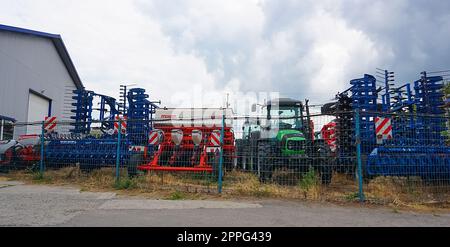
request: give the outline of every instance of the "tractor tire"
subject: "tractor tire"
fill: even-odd
[[[238,159],[237,163],[237,167],[241,170],[254,172],[255,170],[251,164],[252,164],[252,149],[251,142],[248,140],[242,140],[238,143],[239,147],[239,151],[237,154],[237,159]]]
[[[252,169],[251,162],[252,161],[251,157],[252,155],[249,142],[246,142],[242,148],[241,153],[238,157],[240,160],[239,162],[238,160],[238,165],[242,171],[247,171],[254,172],[254,169]]]
[[[318,170],[320,174],[321,182],[322,184],[327,185],[331,183],[333,168],[334,159],[331,155],[331,150],[329,146],[323,143],[320,144],[318,144],[316,149],[317,155],[317,159],[319,159]]]
[[[272,145],[268,142],[258,142],[257,151],[257,169],[260,181],[263,182],[267,182],[271,180],[274,168],[274,159],[272,149]]]
[[[237,164],[236,163],[236,168],[240,170],[244,170],[245,166],[245,161],[244,152],[243,148],[244,150],[243,140],[239,139],[240,140],[236,140],[235,144]]]
[[[130,158],[127,165],[127,169],[128,177],[135,177],[138,173],[137,166],[143,164],[144,160],[143,155],[144,154],[138,153],[134,154],[131,154]]]

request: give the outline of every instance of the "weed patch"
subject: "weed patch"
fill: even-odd
[[[317,201],[325,201],[345,203],[352,203],[358,200],[358,186],[353,176],[344,174],[334,173],[330,185],[321,185],[319,175],[314,169],[310,169],[302,176],[296,174],[296,182],[289,184],[280,183],[286,180],[293,180],[288,171],[282,169],[275,172],[273,181],[263,184],[255,173],[238,171],[226,171],[223,182],[223,195],[217,195],[217,182],[210,174],[194,173],[177,173],[152,171],[129,179],[125,168],[120,171],[120,178],[116,183],[114,167],[95,169],[88,172],[81,171],[77,165],[53,170],[49,169],[42,173],[30,170],[22,170],[12,171],[1,178],[3,180],[20,180],[30,183],[64,185],[78,185],[82,191],[106,191],[115,189],[118,194],[133,195],[174,200],[209,198],[213,197],[232,198],[246,197],[263,198],[302,199]],[[388,205],[394,208],[405,208],[417,210],[433,209],[450,209],[450,191],[445,191],[445,187],[436,188],[428,185],[419,178],[389,177],[376,177],[363,184],[363,190],[368,204],[379,205]]]
[[[137,184],[135,180],[134,179],[126,178],[122,178],[120,179],[114,183],[114,188],[118,190],[124,190],[133,189],[137,188]]]
[[[177,190],[173,192],[165,199],[174,200],[182,200],[186,198],[186,197],[185,193],[184,193],[180,191]]]

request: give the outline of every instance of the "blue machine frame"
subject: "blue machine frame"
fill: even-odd
[[[127,97],[128,103],[128,107],[122,110],[127,117],[127,121],[128,127],[125,134],[121,136],[119,149],[117,149],[118,141],[118,133],[111,134],[108,130],[114,128],[115,117],[119,114],[117,101],[114,98],[85,90],[73,90],[74,95],[73,98],[76,102],[72,104],[74,107],[72,119],[75,121],[71,124],[74,126],[70,135],[58,135],[48,136],[44,155],[47,166],[53,166],[63,164],[74,164],[78,163],[82,169],[89,169],[107,166],[113,166],[118,158],[120,163],[126,165],[134,152],[144,152],[142,151],[132,151],[131,146],[140,145],[146,146],[145,151],[151,154],[152,149],[148,142],[148,136],[152,128],[151,120],[157,106],[148,100],[149,97],[141,87],[129,90]],[[91,125],[93,121],[93,110],[99,110],[99,119],[94,120],[101,123],[100,130],[104,133],[99,137],[95,137],[91,135]],[[94,97],[100,97],[99,108],[93,108]],[[116,157],[118,152],[121,157]]]
[[[414,82],[414,96],[412,93],[410,83],[406,84],[391,91],[388,87],[392,77],[385,76],[387,89],[382,99],[382,113],[378,113],[377,98],[380,90],[376,88],[373,76],[366,75],[360,79],[352,80],[352,109],[358,109],[363,113],[360,117],[360,124],[362,153],[366,160],[366,171],[368,175],[403,176],[420,176],[424,179],[441,181],[445,178],[450,178],[450,147],[445,146],[445,136],[441,133],[446,129],[442,106],[444,105],[443,94],[443,78],[439,76],[427,76],[427,72],[422,72],[420,79]],[[394,138],[385,140],[383,144],[376,144],[374,117],[391,117]]]

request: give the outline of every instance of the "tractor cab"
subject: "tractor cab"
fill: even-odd
[[[257,139],[270,139],[281,138],[286,134],[294,134],[302,136],[307,130],[305,129],[307,121],[304,113],[305,111],[305,106],[301,101],[288,98],[278,98],[268,101],[263,105],[255,105],[257,104],[252,105],[252,112],[258,112],[260,116],[265,116],[256,119],[256,121],[246,121],[243,128],[244,132],[244,138],[246,137],[257,136]],[[257,106],[261,107],[257,110]],[[305,112],[308,112],[307,108]]]
[[[268,103],[264,106],[266,109],[266,117],[270,125],[282,130],[287,129],[295,129],[300,130],[302,129],[303,109],[303,105],[301,101],[299,101],[287,98],[281,98],[277,99],[266,102]]]

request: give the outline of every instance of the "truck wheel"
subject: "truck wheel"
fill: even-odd
[[[270,180],[272,176],[273,172],[273,160],[270,143],[264,142],[258,142],[257,159],[257,166],[259,177],[261,182],[266,182]]]
[[[144,160],[143,158],[143,154],[139,153],[135,153],[137,154],[133,154],[130,156],[130,160],[128,162],[127,168],[127,172],[129,177],[133,177],[137,175],[137,166],[143,164]]]

